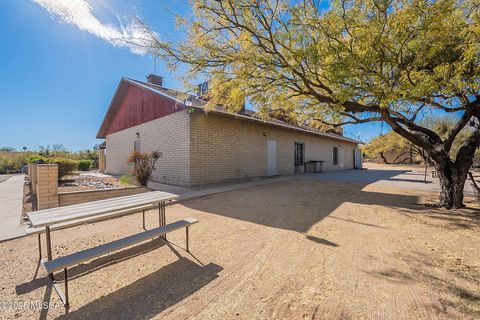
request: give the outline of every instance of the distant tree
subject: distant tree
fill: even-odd
[[[50,147],[49,145],[45,146],[41,145],[43,146],[39,146],[39,154],[43,156],[49,156],[50,154]]]
[[[371,140],[369,143],[364,146],[363,150],[367,157],[372,159],[378,156],[387,164],[394,163],[404,162],[407,159],[412,159],[419,157],[426,162],[426,154],[422,149],[415,146],[392,130],[387,133],[379,136]],[[389,153],[395,153],[396,158],[388,160],[386,154]]]
[[[2,146],[4,147],[0,147],[0,151],[8,152],[12,152],[16,150],[15,149],[11,147]]]
[[[24,152],[28,150],[26,146],[23,146],[22,149]]]
[[[421,148],[413,144],[393,131],[391,131],[386,134],[381,135],[371,140],[363,149],[368,157],[373,158],[378,155],[383,159],[384,163],[390,163],[384,155],[388,152],[395,152],[397,155],[397,160],[401,158],[406,154],[410,153],[412,157],[420,157],[424,162],[429,161],[427,153]],[[425,117],[421,122],[424,126],[432,130],[443,139],[445,139],[450,131],[455,127],[455,120],[450,117],[436,117]],[[471,135],[473,130],[471,127],[467,126],[460,132],[458,134],[453,143],[449,153],[451,160],[454,161],[464,141]],[[480,157],[480,151],[478,148],[475,154],[476,159]],[[391,163],[396,163],[395,158]]]
[[[325,1],[313,0],[299,1],[277,0],[192,0],[193,16],[178,19],[187,32],[185,41],[178,43],[159,40],[145,24],[145,30],[150,32],[152,44],[150,49],[158,56],[165,58],[172,69],[183,63],[188,67],[187,80],[203,76],[210,80],[207,107],[222,105],[232,111],[238,110],[247,98],[265,118],[273,109],[284,109],[306,119],[312,119],[334,126],[379,121],[386,123],[398,134],[425,151],[437,169],[441,183],[440,204],[448,208],[463,207],[463,187],[476,150],[480,143],[480,92],[480,8],[477,0],[391,0],[387,1],[367,0],[345,0],[329,2],[329,8],[324,8]],[[418,115],[427,110],[457,115],[454,127],[443,137],[420,123]],[[472,120],[476,124],[462,143],[453,161],[449,154],[458,134]]]
[[[67,151],[67,150],[63,144],[53,143],[51,149],[52,151],[56,153],[63,152]]]

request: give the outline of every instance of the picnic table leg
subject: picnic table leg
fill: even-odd
[[[42,255],[41,240],[41,233],[38,233],[38,240],[39,254],[39,258],[40,260],[42,259]]]
[[[160,227],[165,225],[166,224],[165,209],[165,204],[164,202],[160,202],[159,205],[159,225]],[[161,236],[165,241],[166,239],[166,234],[165,234]]]
[[[186,251],[189,252],[189,226],[187,226],[186,229]]]
[[[51,239],[50,226],[46,226],[45,228],[46,234],[47,256],[48,261],[52,260],[51,242]],[[53,280],[53,273],[50,273],[49,275]]]
[[[64,271],[64,277],[65,295],[65,302],[64,300],[65,307],[68,307],[69,305],[68,286],[68,277],[67,268],[65,268]]]
[[[142,211],[143,219],[143,229],[146,230],[145,223],[145,210]]]

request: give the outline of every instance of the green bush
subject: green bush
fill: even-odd
[[[119,180],[122,184],[131,185],[135,185],[136,183],[136,178],[129,174],[127,174],[125,175],[120,176]]]
[[[28,157],[28,162],[29,164],[33,164],[40,160],[45,161],[43,162],[47,163],[47,159],[44,157],[39,155],[36,155]]]
[[[76,170],[77,170],[78,166],[78,162],[74,160],[63,158],[47,158],[47,163],[53,164],[57,164],[58,166],[58,178],[59,180],[63,179],[63,177],[70,174]]]
[[[83,159],[78,161],[78,170],[82,171],[86,171],[90,170],[91,166],[92,166],[93,162],[92,160]]]
[[[28,154],[19,152],[4,152],[0,151],[0,173],[4,174],[5,173],[13,173],[20,172],[20,169],[28,163]]]

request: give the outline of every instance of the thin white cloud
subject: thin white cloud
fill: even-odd
[[[117,47],[125,47],[129,48],[131,52],[142,55],[147,53],[153,39],[152,35],[146,30],[144,25],[140,23],[138,19],[133,18],[125,24],[121,22],[119,26],[102,22],[96,17],[90,4],[85,0],[32,0],[38,4],[49,12],[51,16],[64,23],[76,26],[76,27],[104,40]]]

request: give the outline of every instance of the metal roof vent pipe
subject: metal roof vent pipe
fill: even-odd
[[[163,84],[163,77],[154,74],[150,74],[146,76],[147,80],[148,83],[160,86],[164,85]]]

